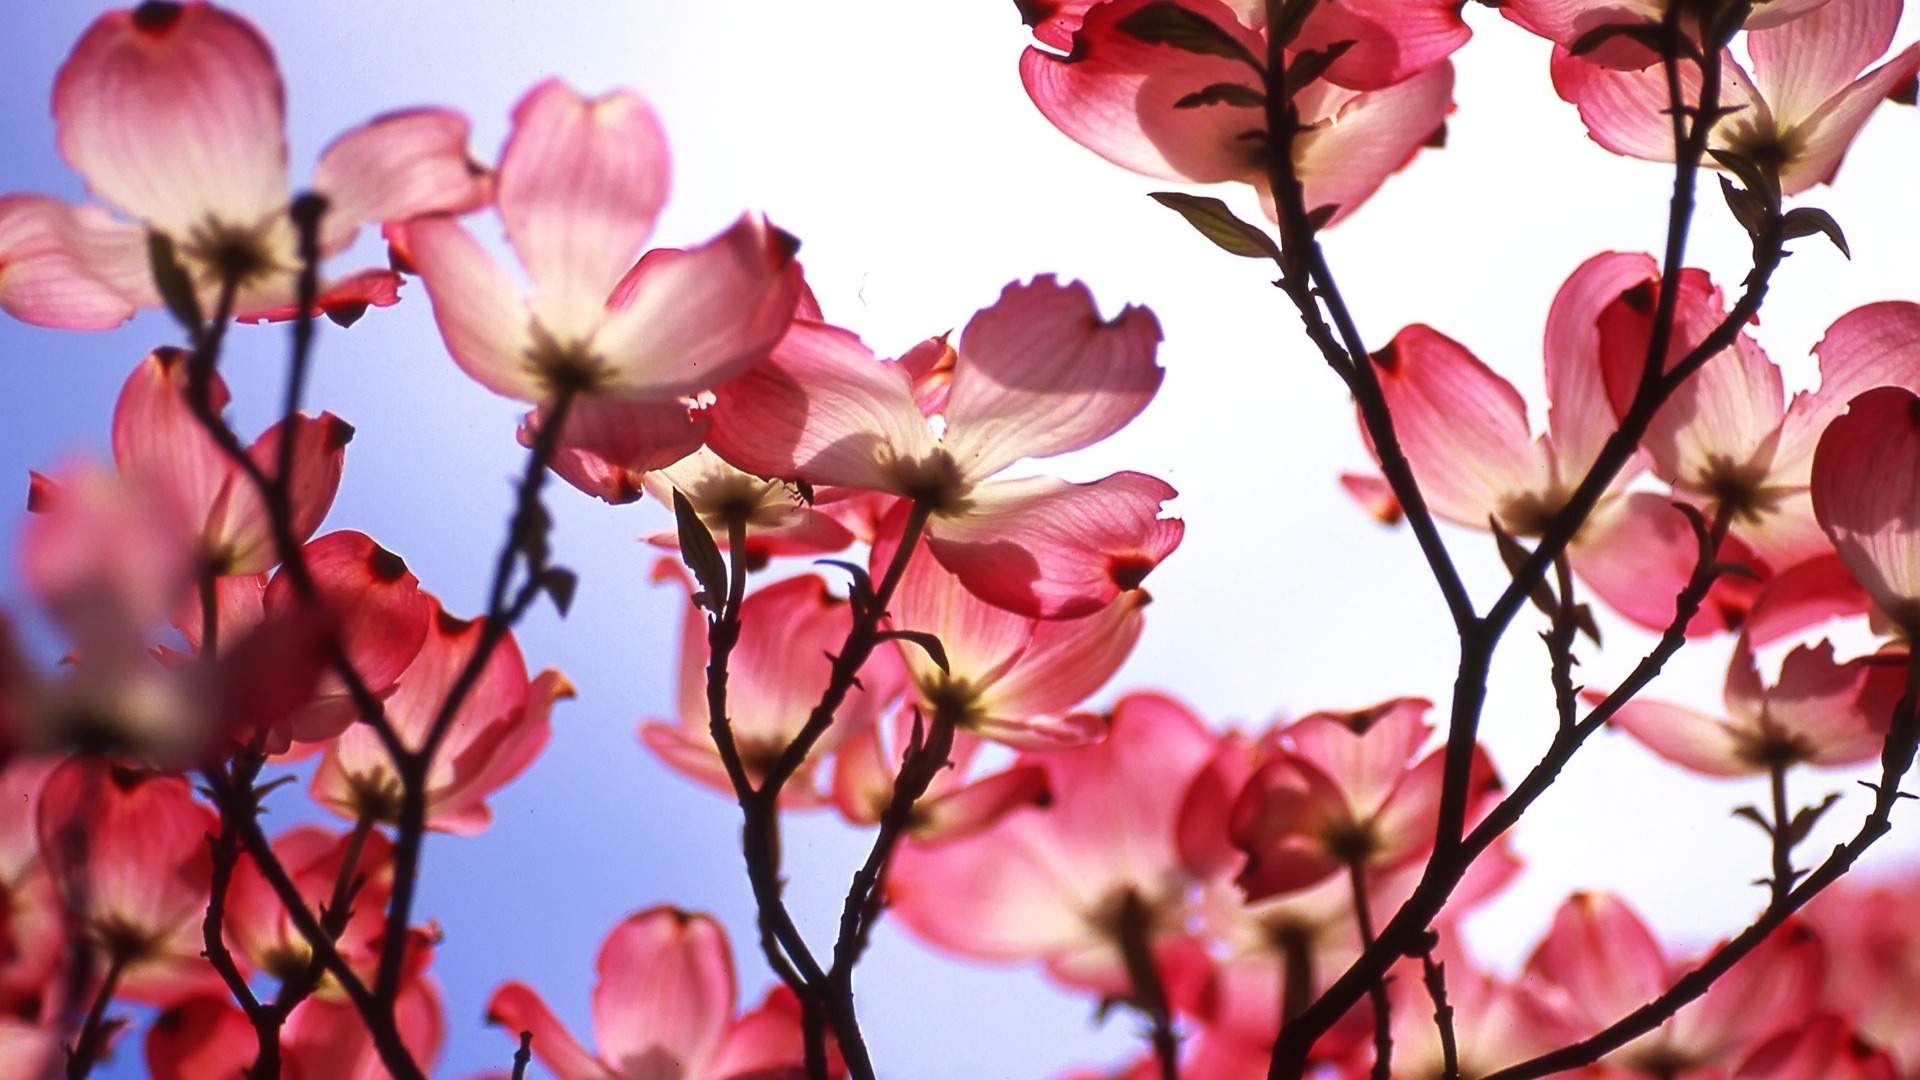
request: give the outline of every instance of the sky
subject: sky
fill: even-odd
[[[1257,264],[1220,253],[1144,195],[1166,186],[1119,171],[1053,130],[1026,101],[1015,66],[1028,39],[1011,2],[551,0],[272,1],[238,5],[275,43],[287,81],[296,180],[329,138],[375,114],[413,104],[448,104],[472,116],[478,156],[495,157],[512,103],[533,83],[556,74],[589,94],[628,85],[654,102],[672,144],[675,189],[655,242],[695,244],[754,207],[794,234],[825,313],[887,356],[961,324],[1011,281],[1046,272],[1087,281],[1104,311],[1146,303],[1164,327],[1165,388],[1139,421],[1099,447],[1048,465],[1075,480],[1127,467],[1162,476],[1179,489],[1187,542],[1148,582],[1155,599],[1137,654],[1095,704],[1137,687],[1170,689],[1217,725],[1246,725],[1410,693],[1445,701],[1454,663],[1444,610],[1406,532],[1376,527],[1343,496],[1335,477],[1368,463],[1345,395]],[[637,719],[670,716],[678,594],[647,583],[654,552],[635,542],[668,520],[658,505],[611,508],[557,487],[557,558],[581,573],[580,595],[566,621],[540,611],[520,635],[531,664],[562,667],[581,693],[557,712],[553,745],[527,776],[493,800],[497,823],[481,837],[431,839],[419,908],[447,934],[435,964],[447,997],[450,1039],[440,1076],[505,1068],[511,1041],[478,1023],[488,991],[508,977],[532,983],[584,1038],[593,953],[622,914],[663,902],[716,913],[732,933],[748,999],[771,981],[751,945],[752,907],[738,859],[736,810],[653,762],[632,735]],[[1427,153],[1325,242],[1368,341],[1420,320],[1458,339],[1522,389],[1542,417],[1540,341],[1547,302],[1570,270],[1598,250],[1658,250],[1667,170],[1595,148],[1547,81],[1547,46],[1474,4],[1446,149]],[[446,357],[417,283],[399,306],[322,336],[311,400],[357,427],[330,527],[362,529],[402,556],[455,614],[476,614],[522,456],[512,436],[518,409],[463,377]],[[1690,780],[1622,737],[1600,737],[1517,833],[1528,875],[1469,928],[1475,947],[1497,964],[1514,964],[1570,889],[1620,890],[1669,938],[1699,946],[1736,928],[1756,905],[1765,843],[1729,809],[1762,796],[1754,786]],[[1029,971],[965,968],[885,929],[861,974],[862,1012],[883,1075],[930,1080],[1038,1077],[1131,1054],[1134,1027],[1122,1017],[1096,1030],[1087,1002],[1054,993]],[[1785,265],[1756,334],[1796,386],[1813,380],[1807,352],[1834,317],[1872,299],[1920,298],[1920,209],[1911,198],[1920,116],[1891,107],[1869,125],[1832,187],[1809,194],[1848,230],[1853,261],[1813,242]],[[172,330],[151,314],[112,334],[61,333],[0,321],[0,478],[24,502],[27,470],[105,451],[111,404],[128,370]],[[84,194],[56,153],[46,103],[53,72],[97,7],[81,0],[11,0],[0,20],[0,189]],[[1522,773],[1552,731],[1543,650],[1523,623],[1500,656],[1484,735],[1505,774]],[[787,839],[792,892],[803,923],[823,935],[864,841],[829,822],[796,821]],[[284,329],[238,328],[226,366],[241,427],[258,431],[277,397]],[[1655,693],[1715,710],[1728,649],[1724,640],[1688,650]],[[1717,200],[1705,201],[1693,259],[1729,286],[1744,273],[1744,239]],[[1605,653],[1584,658],[1588,684],[1610,685],[1649,639],[1608,620]],[[1477,596],[1497,592],[1504,574],[1486,536],[1448,530]],[[23,607],[12,566],[15,525],[0,526],[0,605]],[[1920,821],[1898,830],[1872,867],[1920,850]],[[1849,795],[1806,851],[1822,851],[1862,805]],[[1841,773],[1801,780],[1804,800],[1854,787]],[[299,820],[298,799],[282,798],[273,825]],[[1258,215],[1246,192],[1222,191],[1247,217]],[[127,1052],[108,1075],[139,1075]]]

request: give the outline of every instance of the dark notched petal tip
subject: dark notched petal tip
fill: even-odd
[[[170,0],[147,0],[132,12],[132,23],[135,28],[150,35],[162,35],[172,29],[180,20],[184,12],[184,5]]]

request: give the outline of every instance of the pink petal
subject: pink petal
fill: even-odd
[[[1896,665],[1857,661],[1841,664],[1835,661],[1831,643],[1823,641],[1814,647],[1798,646],[1785,658],[1778,682],[1766,696],[1767,718],[1774,734],[1789,741],[1802,760],[1821,767],[1838,767],[1863,763],[1878,757],[1901,690],[1902,676]]]
[[[1591,257],[1572,273],[1556,294],[1547,318],[1544,348],[1549,405],[1547,426],[1555,453],[1559,480],[1568,491],[1577,484],[1617,425],[1601,369],[1599,317],[1622,293],[1639,284],[1658,281],[1658,265],[1646,254],[1609,252]]]
[[[778,1080],[805,1075],[805,1049],[800,1006],[789,989],[779,985],[769,992],[761,1006],[743,1015],[734,1023],[718,1056],[708,1065],[706,1075],[714,1080]],[[830,1043],[828,1049],[830,1074],[837,1076],[844,1075],[844,1066],[837,1064],[837,1048]]]
[[[289,527],[295,539],[304,543],[317,529],[330,509],[344,469],[344,451],[355,430],[337,416],[327,413],[315,418],[297,414],[290,422],[293,430],[292,483],[289,489]],[[222,512],[208,521],[207,541],[226,558],[222,573],[243,574],[267,570],[281,561],[266,508],[251,482],[235,468],[227,489],[231,494],[217,509]],[[287,421],[270,428],[247,452],[270,478],[279,468],[280,443],[286,438]]]
[[[1718,353],[1672,394],[1659,410],[1642,441],[1662,478],[1710,496],[1730,491],[1751,497],[1766,485],[1785,406],[1781,372],[1753,340],[1742,333],[1731,348]],[[1616,416],[1626,414],[1642,377],[1658,299],[1655,287],[1636,287],[1623,293],[1599,314],[1600,366]],[[1673,339],[1663,366],[1670,368],[1691,351],[1725,316],[1724,299],[1704,273],[1689,269],[1680,275]]]
[[[708,417],[678,401],[609,400],[589,398],[572,404],[552,467],[554,472],[582,491],[615,505],[631,502],[641,497],[644,473],[672,464],[700,449],[708,430]],[[548,411],[543,407],[525,416],[518,431],[521,444],[531,447]]]
[[[1566,990],[1574,1013],[1586,1024],[1585,1033],[1594,1031],[1657,997],[1669,984],[1669,966],[1661,947],[1649,929],[1623,900],[1606,893],[1578,892],[1569,897],[1555,913],[1551,930],[1525,963],[1525,974]]]
[[[724,234],[685,252],[662,249],[647,253],[619,284],[603,324],[593,336],[589,347],[602,364],[596,389],[609,394],[660,400],[688,396],[712,389],[759,363],[783,336],[793,316],[801,284],[799,269],[792,259],[796,243],[757,214],[746,214]]]
[[[890,623],[893,628],[931,633],[941,641],[948,662],[944,673],[919,646],[902,642],[900,650],[915,681],[923,687],[965,686],[975,694],[985,694],[1005,676],[1028,648],[1035,632],[1035,620],[985,602],[967,590],[961,580],[923,548],[913,553],[890,606]],[[898,529],[873,549],[873,572],[882,573],[898,545]]]
[[[578,695],[572,683],[557,669],[546,669],[536,675],[526,687],[524,704],[509,711],[481,730],[456,725],[430,778],[430,798],[436,802],[429,820],[430,827],[458,835],[475,835],[490,825],[492,818],[486,799],[525,772],[550,742],[552,709],[560,700],[572,700]]]
[[[1500,9],[1502,15],[1524,28],[1561,46],[1570,46],[1584,34],[1602,25],[1631,25],[1659,20],[1663,12],[1656,0],[1507,0]],[[1635,57],[1645,57],[1644,49],[1635,51]]]
[[[615,1074],[629,1079],[662,1076],[663,1065],[678,1064],[678,1069],[664,1075],[701,1077],[722,1046],[735,1009],[736,993],[731,955],[722,929],[711,919],[664,906],[628,916],[606,937],[596,962],[597,980],[592,999],[593,1024],[599,1048]]]
[[[1804,1021],[1816,1002],[1823,965],[1822,943],[1811,928],[1803,924],[1790,924],[1766,939],[1671,1022],[1671,1044],[1693,1060],[1708,1061],[1738,1052],[1767,1034]]]
[[[1096,613],[1081,618],[1039,620],[1034,623],[1029,643],[1003,676],[986,691],[986,709],[997,717],[1018,718],[1063,712],[1080,704],[1109,680],[1130,654],[1144,626],[1143,610],[1150,600],[1143,590],[1130,590]]]
[[[546,397],[550,389],[535,361],[531,317],[525,301],[504,271],[457,222],[440,216],[415,220],[394,234],[426,285],[439,329],[451,356],[468,375],[497,394],[536,403]]]
[[[1485,528],[1492,517],[1510,531],[1521,535],[1537,532],[1550,480],[1544,455],[1530,436],[1524,401],[1514,388],[1456,342],[1421,324],[1408,326],[1372,358],[1400,442],[1432,511],[1441,517],[1469,527]]]
[[[83,228],[76,210],[54,199],[40,195],[17,194],[0,196],[0,309],[23,321],[40,326],[65,329],[108,329],[129,319],[139,305],[98,274],[87,260],[87,249],[74,234]],[[137,228],[116,223],[109,230],[123,235],[127,245],[138,242],[144,250],[144,239]]]
[[[1348,495],[1376,522],[1391,527],[1399,524],[1404,518],[1404,511],[1390,485],[1382,476],[1354,473],[1342,473],[1339,482]]]
[[[1434,143],[1444,132],[1445,119],[1452,110],[1453,66],[1443,60],[1388,88],[1357,93],[1318,81],[1295,95],[1304,122],[1315,125],[1294,142],[1294,157],[1308,210],[1337,207],[1325,225],[1333,225],[1352,213],[1393,173],[1408,165],[1423,147]]]
[[[1659,632],[1672,622],[1676,613],[1676,601],[1698,562],[1699,544],[1687,517],[1667,498],[1652,492],[1633,492],[1595,516],[1569,553],[1579,578],[1609,607],[1639,625]],[[1728,537],[1721,546],[1718,560],[1746,567],[1755,576],[1723,575],[1714,582],[1699,610],[1685,628],[1689,636],[1705,636],[1741,626],[1763,586],[1764,567],[1756,564],[1749,548],[1736,537]]]
[[[225,997],[201,996],[164,1010],[148,1030],[143,1053],[150,1080],[194,1080],[201,1077],[243,1076],[258,1055],[258,1042],[252,1025],[236,1005]],[[22,1071],[21,1076],[48,1075]]]
[[[1431,850],[1437,829],[1444,769],[1444,754],[1436,749],[1409,770],[1372,820],[1373,848],[1368,861],[1375,870],[1423,864]],[[1466,794],[1469,828],[1495,804],[1503,785],[1484,747],[1476,745],[1468,775]],[[1464,889],[1456,892],[1455,903],[1464,903],[1469,895]]]
[[[631,91],[618,91],[597,99],[585,99],[558,80],[547,80],[529,91],[514,108],[512,132],[502,155],[498,178],[498,204],[509,238],[534,283],[533,309],[547,330],[563,341],[586,337],[599,322],[608,297],[650,235],[668,191],[668,159],[664,133],[650,107]]]
[[[973,592],[986,601],[1033,618],[1069,618],[1089,614],[1111,603],[1121,592],[1134,587],[1179,543],[1179,527],[1158,517],[1162,503],[1177,493],[1163,482],[1140,473],[1119,473],[1091,483],[1073,484],[1047,477],[986,483],[974,489],[964,513],[935,516],[928,525],[927,548]]]
[[[1749,34],[1747,40],[1754,81],[1764,95],[1781,129],[1792,129],[1851,84],[1857,75],[1884,53],[1892,41],[1901,14],[1901,0],[1831,0],[1804,15]]]
[[[1009,284],[996,303],[975,315],[962,333],[946,410],[947,428],[943,442],[967,477],[985,479],[1021,457],[1046,457],[1091,445],[1123,427],[1148,404],[1164,376],[1154,357],[1161,335],[1157,321],[1145,308],[1127,307],[1114,320],[1102,320],[1086,287],[1077,282],[1062,286],[1045,274],[1025,285]]]
[[[935,456],[935,436],[913,401],[907,373],[874,357],[853,333],[821,324],[796,322],[766,361],[716,391],[710,444],[714,451],[738,468],[763,477],[802,479],[810,483],[904,493],[891,467],[895,462],[919,463]]]
[[[284,92],[270,47],[250,24],[211,5],[165,3],[108,13],[90,26],[55,79],[53,107],[61,152],[99,197],[181,240],[211,220],[245,228],[258,227],[287,204]]]
[[[176,348],[160,348],[149,354],[131,373],[116,402],[112,425],[112,443],[115,462],[124,477],[166,489],[193,519],[196,527],[202,527],[222,493],[231,486],[235,469],[193,414],[188,403],[188,353]],[[231,397],[225,382],[216,372],[207,386],[208,406],[217,414],[224,411]]]
[[[1763,647],[1807,627],[1832,619],[1866,615],[1871,607],[1871,601],[1855,581],[1838,555],[1830,551],[1826,555],[1800,563],[1783,571],[1768,582],[1753,605],[1742,631],[1756,647]]]
[[[1817,517],[1850,572],[1880,608],[1905,627],[1920,625],[1920,468],[1920,398],[1902,388],[1881,388],[1861,394],[1828,428],[1815,453],[1812,472],[1812,498]]]
[[[1905,301],[1886,301],[1857,307],[1837,319],[1814,348],[1820,367],[1819,389],[1797,395],[1783,427],[1780,447],[1775,456],[1783,477],[1807,483],[1815,446],[1829,424],[1846,410],[1849,401],[1870,389],[1883,386],[1902,386],[1920,393],[1920,305]]]
[[[1327,879],[1344,867],[1344,859],[1327,841],[1350,824],[1347,802],[1336,781],[1311,762],[1285,754],[1273,757],[1253,774],[1234,802],[1229,827],[1233,842],[1247,857],[1236,881],[1251,903],[1304,889]]]
[[[1339,41],[1352,43],[1324,74],[1329,81],[1356,90],[1380,90],[1399,83],[1443,61],[1468,41],[1472,33],[1461,17],[1459,6],[1449,0],[1345,0],[1337,4],[1322,4],[1313,9],[1290,47],[1295,50],[1323,49]]]
[[[1673,161],[1674,144],[1665,74],[1658,65],[1627,70],[1605,66],[1589,58],[1570,56],[1564,46],[1556,46],[1550,66],[1554,85],[1562,99],[1576,105],[1591,138],[1603,148],[1622,155],[1657,162]],[[1772,131],[1775,123],[1765,98],[1754,88],[1741,67],[1729,54],[1722,61],[1721,107],[1740,109],[1732,123],[1758,131]],[[1679,67],[1682,101],[1689,105],[1698,103],[1700,77],[1697,66],[1685,63]],[[1727,148],[1733,127],[1728,124],[1715,129],[1715,146]]]
[[[1913,79],[1920,70],[1920,43],[1909,47],[1885,64],[1861,77],[1829,100],[1790,131],[1796,145],[1781,178],[1783,193],[1796,194],[1816,184],[1831,182],[1848,147],[1874,111],[1901,83]],[[1827,7],[1839,7],[1842,0],[1831,0]]]
[[[1153,0],[1115,0],[1092,7],[1073,41],[1073,51],[1065,57],[1030,47],[1020,59],[1022,81],[1039,111],[1070,138],[1117,165],[1155,178],[1204,182],[1253,179],[1263,172],[1258,140],[1249,133],[1264,133],[1265,123],[1258,109],[1220,103],[1180,110],[1175,102],[1214,84],[1229,83],[1259,91],[1254,71],[1234,60],[1148,44],[1116,28],[1118,22]],[[1255,56],[1264,56],[1265,44],[1260,35],[1242,25],[1231,9],[1216,0],[1180,0],[1181,6],[1226,30]]]
[[[614,1074],[586,1050],[532,989],[518,982],[510,982],[495,988],[486,1008],[486,1023],[500,1027],[517,1040],[520,1032],[532,1032],[533,1055],[561,1080],[615,1080]]]
[[[1897,1080],[1900,1074],[1892,1057],[1855,1032],[1854,1023],[1838,1015],[1824,1014],[1781,1031],[1754,1050],[1733,1075],[1733,1080]]]
[[[427,214],[462,214],[478,209],[486,203],[490,191],[486,170],[472,161],[467,149],[469,126],[466,116],[448,109],[422,108],[390,113],[343,134],[324,150],[313,175],[312,189],[329,200],[322,222],[320,248],[328,253],[347,247],[364,223],[402,220]]]
[[[1347,804],[1362,816],[1371,816],[1403,781],[1419,750],[1434,730],[1425,718],[1433,703],[1423,698],[1396,698],[1365,709],[1345,713],[1317,712],[1288,725],[1281,733],[1294,755],[1320,769],[1336,784]]]
[[[751,567],[774,556],[822,554],[844,550],[854,538],[829,507],[845,503],[837,489],[813,490],[811,496],[796,485],[762,479],[733,466],[704,446],[677,462],[648,474],[642,481],[646,491],[665,504],[671,504],[674,490],[683,493],[726,551],[729,543],[727,513],[744,511],[747,525],[746,557]],[[648,539],[652,544],[678,550],[678,535],[670,531]],[[694,415],[704,431],[710,415],[704,410]]]
[[[972,782],[961,788],[916,803],[913,836],[921,844],[936,844],[970,835],[991,827],[1002,818],[1021,807],[1046,805],[1051,797],[1051,790],[1045,771],[1036,765],[1015,766]]]
[[[1751,739],[1733,729],[1727,721],[1677,705],[1638,698],[1624,706],[1610,721],[1662,758],[1699,775],[1726,778],[1765,774],[1766,765],[1753,759]]]
[[[214,811],[196,801],[184,778],[143,773],[113,765],[98,756],[85,755],[73,758],[51,774],[41,792],[36,821],[42,854],[70,910],[96,931],[117,926],[146,944],[141,960],[197,955],[198,919],[206,904],[211,855],[205,838],[218,829]]]
[[[402,559],[382,548],[360,532],[342,531],[325,535],[306,545],[305,556],[322,608],[333,618],[341,648],[369,689],[383,694],[417,658],[428,634],[434,606]],[[316,742],[334,736],[359,716],[343,684],[329,672],[315,701],[293,725],[293,738]],[[269,614],[297,610],[301,600],[283,570],[266,589],[265,604]]]

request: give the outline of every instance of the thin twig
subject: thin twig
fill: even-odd
[[[1391,1007],[1385,978],[1373,980],[1368,989],[1368,996],[1372,1010],[1374,1059],[1370,1074],[1372,1080],[1389,1080],[1392,1073]],[[1375,947],[1376,939],[1364,861],[1358,858],[1349,860],[1347,868],[1357,928],[1364,949]]]
[[[1434,1007],[1434,1019],[1442,1051],[1442,1072],[1440,1080],[1461,1080],[1457,1038],[1454,1022],[1454,1011],[1448,1000],[1445,987],[1445,965],[1434,960],[1434,951],[1438,944],[1438,936],[1430,934],[1420,952],[1423,972],[1423,982]]]

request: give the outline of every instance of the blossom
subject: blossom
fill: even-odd
[[[461,834],[478,833],[492,821],[486,799],[530,766],[550,736],[549,716],[555,701],[575,695],[565,677],[551,668],[530,679],[516,640],[509,633],[495,645],[453,716],[425,779],[426,822],[429,828]],[[385,713],[402,743],[417,751],[427,739],[459,674],[478,647],[485,632],[485,620],[462,620],[449,615],[435,602],[427,636],[385,701]],[[367,815],[381,821],[398,820],[403,784],[389,753],[369,725],[357,725],[341,732],[328,743],[309,790],[317,802],[353,822]]]
[[[1832,180],[1849,146],[1876,106],[1898,85],[1920,71],[1920,44],[1910,46],[1882,65],[1862,74],[1891,44],[1901,12],[1901,0],[1829,0],[1804,15],[1748,33],[1747,48],[1752,60],[1751,76],[1729,53],[1720,61],[1725,82],[1719,106],[1732,111],[1714,125],[1708,146],[1744,157],[1778,178],[1782,193],[1792,195]],[[1577,106],[1593,140],[1612,152],[1653,161],[1672,161],[1675,151],[1666,76],[1659,66],[1628,70],[1607,67],[1556,48],[1552,64],[1554,84],[1561,97]],[[1683,100],[1697,103],[1701,77],[1696,64],[1679,64]]]
[[[1764,775],[1772,769],[1801,764],[1836,768],[1877,758],[1904,679],[1900,667],[1861,659],[1837,664],[1831,643],[1797,647],[1785,658],[1776,684],[1763,684],[1750,640],[1744,634],[1738,639],[1728,670],[1725,691],[1726,719],[1718,718],[1678,705],[1644,699],[1630,700],[1611,720],[1661,757],[1703,775],[1722,777]]]
[[[1002,481],[997,475],[1022,457],[1047,457],[1086,447],[1120,429],[1147,405],[1163,377],[1154,357],[1161,332],[1150,311],[1130,306],[1111,320],[1101,319],[1085,286],[1042,276],[1029,283],[1008,285],[997,302],[974,316],[960,334],[948,375],[932,369],[937,384],[920,394],[908,365],[880,363],[851,333],[819,323],[797,321],[768,360],[716,392],[710,446],[733,464],[758,476],[881,492],[911,501],[927,514],[926,541],[934,556],[986,601],[1026,615],[1053,619],[1088,614],[1134,586],[1180,542],[1181,524],[1158,518],[1160,504],[1175,494],[1164,482],[1138,473],[1120,473],[1083,485],[1046,477]],[[908,508],[900,505],[892,532],[899,534]],[[938,430],[921,405],[940,413]]]
[[[133,9],[108,12],[89,27],[58,74],[52,100],[60,150],[97,197],[138,224],[111,221],[89,208],[66,212],[32,196],[0,206],[0,266],[20,259],[30,268],[10,286],[15,315],[50,326],[103,327],[161,300],[148,266],[147,232],[167,238],[204,311],[215,311],[223,289],[232,288],[232,313],[245,320],[295,315],[299,236],[288,209],[284,87],[268,42],[246,21],[208,3],[149,0]],[[363,224],[429,212],[466,212],[485,201],[486,178],[466,154],[467,121],[448,109],[416,109],[380,117],[336,139],[322,154],[311,184],[327,205],[316,237],[323,258],[346,249]],[[326,284],[318,307],[347,322],[366,307],[395,303],[398,274],[370,269]]]
[[[1042,22],[1036,32],[1043,43],[1066,53],[1030,47],[1021,59],[1022,80],[1039,111],[1066,135],[1119,166],[1157,178],[1204,183],[1249,182],[1269,201],[1265,96],[1258,72],[1239,59],[1144,41],[1122,27],[1123,21],[1157,0],[1112,0],[1092,7],[1069,39],[1062,24]],[[1329,225],[1348,216],[1385,181],[1439,135],[1452,106],[1453,68],[1444,57],[1465,40],[1467,30],[1449,4],[1370,2],[1321,6],[1320,18],[1308,20],[1300,47],[1323,48],[1337,41],[1357,42],[1319,78],[1292,95],[1304,130],[1292,143],[1293,161],[1309,211],[1326,209]],[[1177,0],[1186,13],[1210,21],[1250,56],[1266,57],[1265,35],[1244,22],[1249,4],[1231,6],[1218,0]]]
[[[393,233],[399,249],[427,286],[447,349],[466,373],[495,393],[538,404],[565,395],[650,405],[671,415],[682,398],[710,389],[758,361],[786,329],[801,288],[792,239],[750,213],[717,238],[688,251],[657,249],[636,260],[666,199],[668,180],[665,136],[648,104],[629,90],[588,100],[555,79],[534,86],[518,103],[498,169],[497,204],[508,239],[533,284],[527,297],[463,226],[446,216],[419,217]]]
[[[569,1033],[534,990],[515,981],[496,988],[487,1007],[488,1020],[512,1032],[532,1031],[534,1055],[561,1080],[732,1080],[801,1074],[804,1057],[797,1003],[783,990],[776,990],[759,1009],[735,1016],[737,990],[731,953],[723,930],[711,917],[658,906],[626,917],[608,934],[598,954],[591,1010],[599,1054],[598,1058]]]

